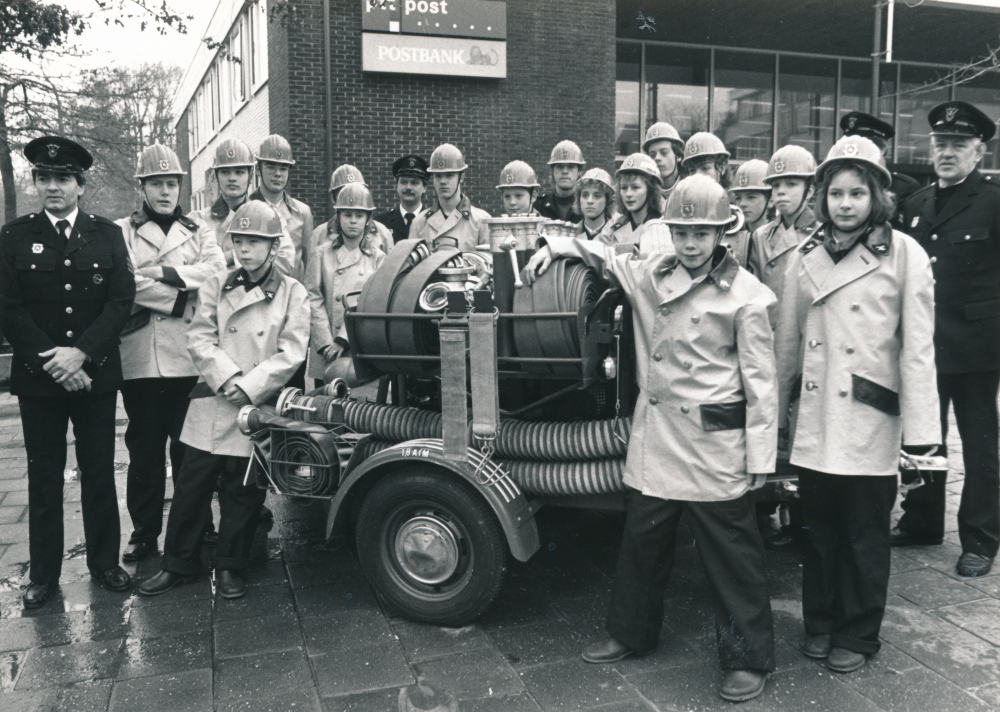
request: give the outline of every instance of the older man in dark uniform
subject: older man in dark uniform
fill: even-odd
[[[87,563],[92,576],[110,591],[125,591],[131,587],[130,577],[119,565],[120,528],[114,477],[115,412],[118,389],[122,381],[118,338],[129,316],[136,291],[122,230],[114,222],[81,212],[78,203],[85,186],[84,172],[92,163],[92,156],[81,146],[65,138],[45,136],[28,143],[23,154],[33,164],[32,177],[44,209],[12,221],[0,228],[0,323],[14,350],[10,381],[12,394],[18,396],[28,465],[30,581],[22,597],[26,609],[44,606],[57,588],[63,557],[63,495],[67,424],[72,420],[79,466]]]
[[[428,162],[418,155],[410,154],[397,159],[393,164],[393,173],[400,204],[389,211],[375,217],[376,221],[386,226],[392,233],[394,244],[409,238],[410,224],[423,209],[423,197],[426,192]]]
[[[962,551],[955,572],[962,576],[982,576],[989,572],[1000,545],[1000,461],[998,457],[998,421],[997,398],[1000,381],[1000,186],[975,168],[985,153],[985,144],[996,132],[995,122],[971,104],[952,100],[934,107],[929,113],[933,162],[938,181],[914,194],[905,204],[902,216],[903,229],[917,239],[929,254],[935,281],[935,355],[943,427],[947,430],[948,406],[952,403],[962,443],[965,477],[958,519]],[[943,477],[909,493],[902,505],[904,513],[891,537],[892,545],[937,544],[943,540],[945,509],[945,481]]]
[[[867,138],[877,145],[885,156],[888,152],[888,143],[895,135],[894,127],[890,124],[864,112],[854,111],[844,115],[840,122],[840,126],[845,136],[852,136],[857,135]],[[901,213],[905,201],[921,186],[916,180],[904,174],[892,172],[891,192],[896,196],[898,213]]]

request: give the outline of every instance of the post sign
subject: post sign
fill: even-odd
[[[502,0],[362,0],[362,67],[365,71],[506,78],[506,3]]]

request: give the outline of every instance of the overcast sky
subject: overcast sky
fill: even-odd
[[[139,19],[123,19],[124,27],[114,24],[106,25],[104,21],[114,15],[99,15],[91,19],[91,28],[75,40],[79,46],[92,52],[92,57],[84,63],[93,66],[133,66],[146,62],[172,64],[179,66],[183,70],[187,68],[204,33],[217,3],[213,0],[167,0],[168,6],[178,14],[194,16],[186,22],[188,31],[185,35],[169,29],[166,35],[161,35],[151,26],[141,32]],[[93,0],[62,0],[62,4],[72,11],[87,15],[95,12],[96,6]],[[155,5],[163,0],[153,0],[150,4]]]

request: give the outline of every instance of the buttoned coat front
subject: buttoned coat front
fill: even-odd
[[[928,256],[912,238],[882,225],[869,236],[867,244],[859,242],[836,264],[823,246],[822,230],[790,255],[783,299],[779,305],[775,347],[779,373],[779,406],[783,424],[789,423],[791,463],[824,473],[843,475],[892,475],[898,471],[900,444],[929,445],[941,443],[941,430],[933,345],[934,286]]]
[[[959,186],[938,215],[935,207],[936,185],[932,185],[916,193],[907,201],[901,214],[904,231],[916,239],[930,256],[935,283],[936,328],[935,333],[936,361],[939,372],[948,374],[993,371],[1000,369],[1000,185],[995,176],[985,176],[974,170]]]
[[[624,477],[625,484],[657,498],[690,501],[723,501],[737,499],[775,470],[777,435],[777,391],[772,336],[768,312],[776,304],[773,294],[738,264],[724,247],[716,251],[717,264],[709,274],[693,280],[675,256],[655,255],[645,259],[617,253],[613,247],[577,238],[550,238],[548,242],[555,256],[578,257],[609,280],[619,283],[633,308],[636,357],[640,395],[635,408]]]
[[[446,217],[438,205],[424,211],[414,219],[410,229],[410,239],[423,239],[433,248],[438,238],[448,238],[460,252],[475,252],[477,244],[489,244],[489,234],[488,227],[482,220],[491,217],[488,212],[472,205],[469,197],[463,194],[462,198],[457,207]]]
[[[661,218],[650,218],[635,228],[633,228],[631,217],[627,214],[608,221],[596,239],[605,244],[614,246],[621,245],[639,245],[640,254],[644,256],[653,254],[670,255],[675,254],[674,248],[669,226]]]
[[[782,220],[780,216],[756,230],[751,236],[747,254],[747,268],[766,286],[774,293],[780,303],[783,297],[784,283],[787,264],[794,249],[813,233],[818,226],[813,211],[807,207],[798,215],[791,230],[781,230]]]
[[[349,250],[342,245],[335,250],[332,241],[319,247],[309,266],[306,283],[309,294],[311,313],[311,339],[309,377],[323,379],[327,361],[317,352],[320,347],[333,344],[336,337],[347,338],[344,326],[345,298],[347,294],[360,291],[382,264],[386,254],[376,248],[370,248],[369,253],[357,248]]]
[[[122,229],[135,272],[136,295],[132,311],[132,322],[139,327],[122,334],[120,347],[124,379],[195,376],[197,372],[186,347],[186,331],[194,316],[199,288],[213,274],[225,270],[225,259],[210,229],[183,216],[175,220],[166,234],[140,210],[129,217],[115,221]],[[139,270],[160,267],[165,272],[163,281],[142,276]]]
[[[209,228],[215,236],[217,245],[221,248],[226,261],[226,268],[230,270],[239,267],[235,257],[232,239],[228,232],[230,228],[235,212],[231,210],[223,198],[219,197],[213,205],[197,211],[190,212],[187,217]],[[295,251],[291,238],[284,230],[279,242],[278,253],[273,264],[284,274],[293,274],[295,264]]]
[[[274,270],[265,282],[247,291],[239,280],[242,269],[227,273],[215,273],[201,287],[198,311],[187,332],[188,349],[201,377],[192,395],[207,394],[203,397],[192,397],[181,437],[183,443],[214,454],[247,457],[251,454],[250,440],[239,432],[236,420],[240,408],[229,403],[218,391],[232,376],[238,376],[236,382],[256,406],[264,403],[286,385],[306,358],[309,335],[309,308],[307,290],[297,281]]]

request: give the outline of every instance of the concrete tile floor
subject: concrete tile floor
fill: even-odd
[[[666,602],[667,615],[659,649],[651,655],[602,667],[588,666],[577,658],[582,647],[600,637],[622,521],[621,515],[593,511],[543,510],[537,515],[544,547],[529,563],[510,562],[509,577],[495,607],[473,625],[451,629],[412,623],[384,610],[365,581],[348,545],[324,543],[325,508],[271,497],[277,521],[269,533],[259,532],[248,595],[234,602],[216,597],[210,573],[155,599],[104,592],[90,580],[83,557],[78,482],[66,483],[66,557],[60,595],[41,611],[23,612],[19,593],[27,572],[27,478],[16,399],[0,394],[0,710],[145,710],[274,710],[375,711],[433,709],[469,712],[688,710],[730,709],[716,694],[722,675],[716,663],[708,588],[693,546],[681,547]],[[801,655],[800,569],[797,552],[767,554],[778,647],[778,668],[762,696],[744,706],[754,710],[1000,710],[1000,572],[972,582],[953,574],[959,549],[954,518],[962,485],[961,449],[952,423],[948,531],[944,545],[895,550],[882,651],[856,674],[836,675]],[[124,545],[131,530],[124,502],[124,411],[119,412],[116,458]],[[139,582],[159,569],[155,560],[127,567]],[[76,464],[71,448],[67,468]]]

